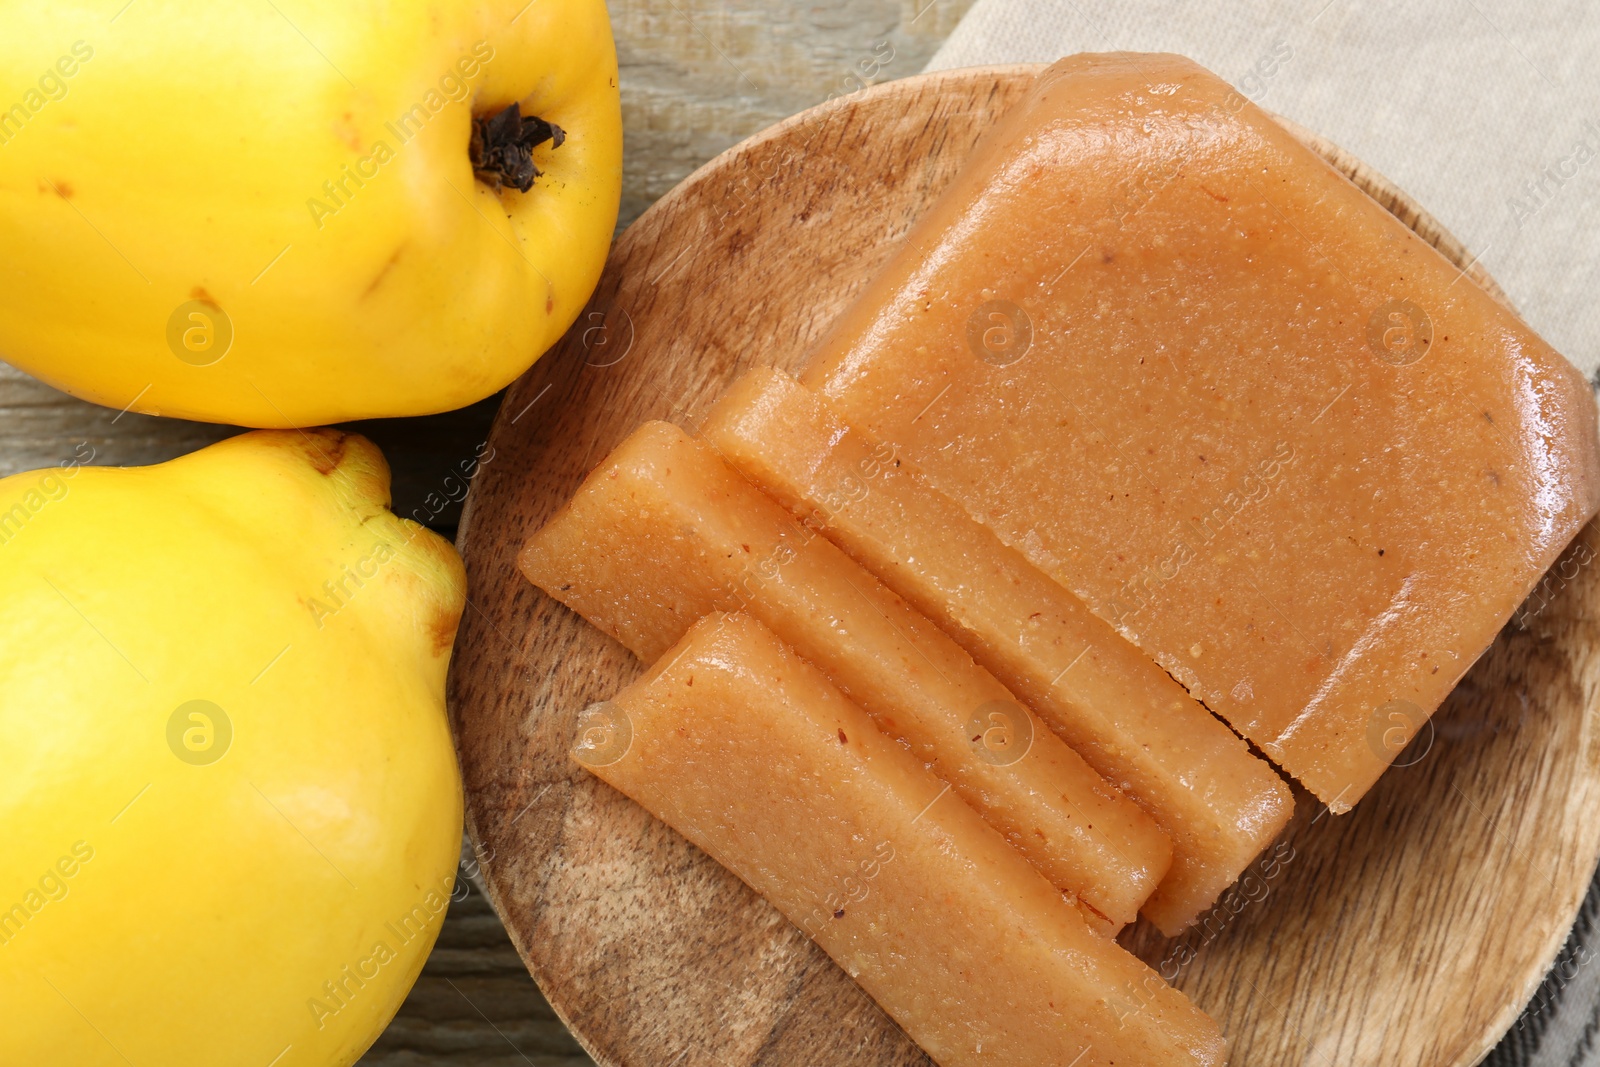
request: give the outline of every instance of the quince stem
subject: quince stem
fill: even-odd
[[[521,116],[519,103],[514,102],[489,118],[474,117],[469,152],[475,176],[498,191],[506,185],[527,193],[541,172],[532,161],[532,148],[549,141],[556,149],[565,141],[565,132],[558,126],[535,116]]]

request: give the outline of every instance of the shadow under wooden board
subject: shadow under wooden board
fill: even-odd
[[[1038,67],[960,70],[891,82],[799,115],[717,157],[651,208],[618,242],[589,309],[563,341],[508,391],[459,534],[472,588],[450,682],[451,711],[465,777],[469,834],[479,849],[492,899],[528,967],[553,1006],[599,1063],[644,1067],[703,1064],[890,1067],[930,1062],[815,945],[732,875],[567,758],[578,711],[633,680],[643,669],[622,647],[526,582],[514,566],[519,545],[571,495],[585,474],[643,419],[668,418],[692,427],[729,382],[752,365],[798,366],[810,343],[875,270],[926,204],[945,187],[983,130],[1021,96]],[[1283,837],[1198,928],[1171,942],[1141,922],[1121,939],[1219,1020],[1239,1065],[1465,1065],[1477,1062],[1515,1018],[1561,946],[1600,851],[1600,757],[1591,720],[1600,644],[1591,611],[1600,584],[1587,547],[1575,546],[1418,738],[1351,815],[1332,816],[1306,794]],[[1313,136],[1295,131],[1459,265],[1470,262],[1460,245],[1386,181]]]

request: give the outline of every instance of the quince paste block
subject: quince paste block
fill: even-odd
[[[639,680],[584,715],[573,755],[582,765],[667,823],[744,881],[817,942],[942,1067],[1163,1067],[1224,1063],[1225,1045],[1214,1022],[1113,941],[1093,933],[1076,911],[978,816],[873,724],[838,688],[749,616],[710,614]]]
[[[1131,921],[1169,868],[1171,842],[1144,811],[1107,783],[969,655],[832,544],[801,526],[706,447],[669,423],[655,422],[641,426],[590,475],[571,501],[526,543],[519,562],[525,576],[651,663],[678,641],[693,623],[711,612],[744,609],[817,667],[986,819],[1060,890],[1076,898],[1090,921],[1109,934]]]
[[[883,270],[819,343],[802,379],[828,399],[846,422],[891,445],[940,489],[1081,599],[1337,812],[1349,809],[1397,754],[1395,722],[1420,727],[1598,505],[1595,402],[1583,377],[1509,310],[1222,80],[1177,55],[1080,55],[1057,62],[989,133]]]
[[[775,369],[753,370],[734,385],[707,417],[701,433],[739,471],[806,523],[820,531],[945,631],[1034,710],[1096,770],[1145,809],[1173,841],[1173,865],[1141,913],[1173,937],[1205,911],[1275,837],[1293,812],[1293,794],[1276,772],[1157,666],[1072,595],[924,481],[890,448],[843,423],[818,396]]]

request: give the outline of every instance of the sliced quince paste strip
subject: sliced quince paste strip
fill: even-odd
[[[1225,1046],[1215,1023],[1115,942],[1092,932],[1080,915],[990,827],[902,748],[878,732],[867,715],[816,669],[749,616],[712,614],[697,624],[638,681],[584,714],[573,755],[582,765],[667,823],[744,881],[817,942],[941,1067],[1166,1067],[1224,1062]]]
[[[1121,54],[1075,56],[1055,64],[985,138],[882,271],[821,339],[802,380],[825,395],[848,424],[870,432],[1161,664],[1194,695],[1339,812],[1359,799],[1479,654],[1598,504],[1595,402],[1584,379],[1510,311],[1224,81],[1179,56]]]
[[[1028,705],[1099,773],[1142,806],[1172,839],[1173,865],[1141,913],[1173,937],[1211,905],[1285,825],[1294,808],[1291,791],[1275,771],[1156,665],[1068,592],[918,476],[892,449],[843,423],[818,396],[782,373],[766,367],[740,378],[710,413],[700,432],[734,467],[809,526],[818,530],[942,628]]]
[[[639,428],[589,476],[571,501],[526,543],[519,562],[528,578],[651,663],[708,612],[744,608],[814,664],[989,822],[1061,891],[1075,898],[1090,922],[1107,934],[1130,922],[1169,868],[1171,844],[1149,815],[1105,781],[959,646],[827,540],[794,522],[785,511],[730,468],[710,448],[669,423],[653,422]]]

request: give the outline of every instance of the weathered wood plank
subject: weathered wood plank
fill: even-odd
[[[769,5],[740,0],[613,0],[609,4],[618,44],[625,129],[625,175],[621,221],[622,227],[706,160],[748,136],[792,114],[864,85],[918,73],[969,7],[972,0],[837,0],[794,5]]]
[[[443,931],[418,980],[392,1025],[360,1062],[366,1067],[430,1067],[449,1064],[482,1067],[577,1067],[592,1063],[540,994],[487,900],[474,888],[467,896],[451,904]]]

